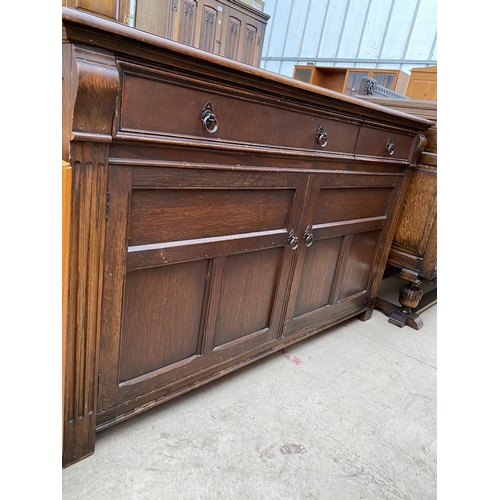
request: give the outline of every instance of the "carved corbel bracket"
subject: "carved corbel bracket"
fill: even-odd
[[[115,58],[112,54],[80,46],[74,46],[71,76],[71,103],[70,107],[73,111],[70,125],[72,133],[72,139],[111,142],[113,122],[119,90],[120,79]]]
[[[414,140],[413,147],[413,153],[410,158],[410,165],[415,168],[418,159],[425,148],[427,144],[427,139],[426,134],[422,132],[417,135]]]

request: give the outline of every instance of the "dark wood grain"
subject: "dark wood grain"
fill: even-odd
[[[344,188],[322,189],[319,194],[315,216],[312,222],[317,225],[334,222],[375,217],[385,215],[390,197],[393,188],[385,188]]]
[[[66,335],[64,402],[64,423],[63,464],[68,465],[92,453],[94,448],[97,405],[96,401],[98,360],[100,333],[100,299],[102,291],[103,267],[103,255],[107,169],[106,162],[107,146],[90,143],[73,143],[71,150],[72,161],[71,165],[72,173],[71,206],[69,249],[67,310],[63,311],[65,315]]]
[[[141,245],[167,241],[179,241],[273,230],[286,228],[289,212],[294,194],[294,190],[272,189],[263,190],[255,189],[168,189],[142,190],[133,190],[132,195],[129,231],[129,245]]]
[[[380,231],[372,231],[368,233],[355,234],[350,245],[349,254],[346,261],[344,274],[341,286],[339,291],[338,300],[341,300],[367,289],[368,281],[376,255],[376,251],[378,248],[380,236]]]
[[[275,300],[283,248],[273,248],[254,252],[238,254],[226,258],[222,280],[222,287],[214,340],[214,348],[249,334],[271,328],[271,317]]]
[[[97,432],[355,315],[369,319],[391,246],[409,177],[409,166],[414,166],[431,122],[314,87],[76,10],[63,8],[64,47],[63,76],[64,131],[63,148],[73,167],[70,254],[68,294],[63,465],[68,466],[93,452]],[[177,36],[198,39],[209,48],[218,31],[211,31],[212,0],[205,9],[207,23],[200,32],[192,23],[190,1],[180,6],[181,25]],[[201,108],[210,99],[220,127],[214,135],[203,128]],[[329,142],[323,148],[316,136],[319,125],[325,126]],[[385,143],[389,134],[398,146],[394,155],[386,154]],[[251,21],[241,18],[240,29],[255,37]],[[255,57],[255,47],[241,47],[245,58]]]
[[[198,354],[197,349],[200,343],[202,313],[204,304],[205,281],[207,277],[208,261],[201,260],[132,272],[127,275],[123,309],[123,321],[120,339],[120,360],[119,381],[123,382]],[[182,315],[178,314],[180,309],[184,311]]]
[[[329,301],[338,259],[342,242],[341,237],[316,241],[307,252],[301,276],[298,293],[298,297],[295,304],[294,317],[299,316],[307,312],[317,309],[330,303]]]

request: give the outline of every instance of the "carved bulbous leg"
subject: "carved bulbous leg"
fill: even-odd
[[[399,291],[399,302],[403,307],[399,310],[405,314],[411,314],[413,309],[417,307],[423,295],[423,292],[419,286],[421,282],[418,280],[415,282],[410,282],[402,286]]]
[[[390,316],[389,321],[390,323],[400,327],[407,325],[414,329],[418,330],[423,327],[423,322],[418,314],[414,314],[411,310],[417,307],[423,295],[423,291],[420,287],[421,281],[415,278],[402,286],[399,291],[399,300],[401,307]]]
[[[437,286],[430,290],[425,293],[420,287],[421,282],[417,272],[406,269],[401,269],[399,278],[408,281],[399,288],[399,305],[377,296],[375,307],[383,312],[389,319],[389,323],[399,327],[408,326],[419,331],[423,326],[423,322],[419,315],[422,312],[437,303]],[[387,269],[384,278],[389,278],[397,273],[397,268],[392,267]],[[426,283],[424,289],[431,283],[437,285],[437,279],[429,280],[425,279]]]

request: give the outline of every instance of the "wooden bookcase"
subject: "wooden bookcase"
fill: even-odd
[[[367,77],[375,79],[379,85],[401,94],[405,93],[407,84],[409,79],[409,75],[399,70],[371,68],[354,68],[330,67],[307,65],[296,65],[294,69],[294,73],[293,77],[298,80],[325,88],[348,95],[356,95],[359,89],[359,85],[363,77]]]

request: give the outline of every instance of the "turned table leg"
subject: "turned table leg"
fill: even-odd
[[[381,298],[377,298],[376,307],[389,317],[389,323],[401,327],[408,326],[416,330],[423,328],[423,322],[419,315],[419,313],[433,305],[437,302],[437,293],[435,289],[428,293],[423,302],[424,292],[420,287],[421,281],[416,273],[403,269],[400,274],[401,278],[408,280],[408,282],[400,287],[399,292],[399,306],[393,304]]]
[[[389,319],[389,323],[393,324],[399,327],[407,325],[414,329],[418,330],[423,327],[423,322],[419,315],[413,312],[412,309],[415,309],[418,305],[423,295],[423,291],[420,287],[421,281],[415,278],[414,280],[402,285],[399,291],[399,301],[401,306],[390,315]]]

